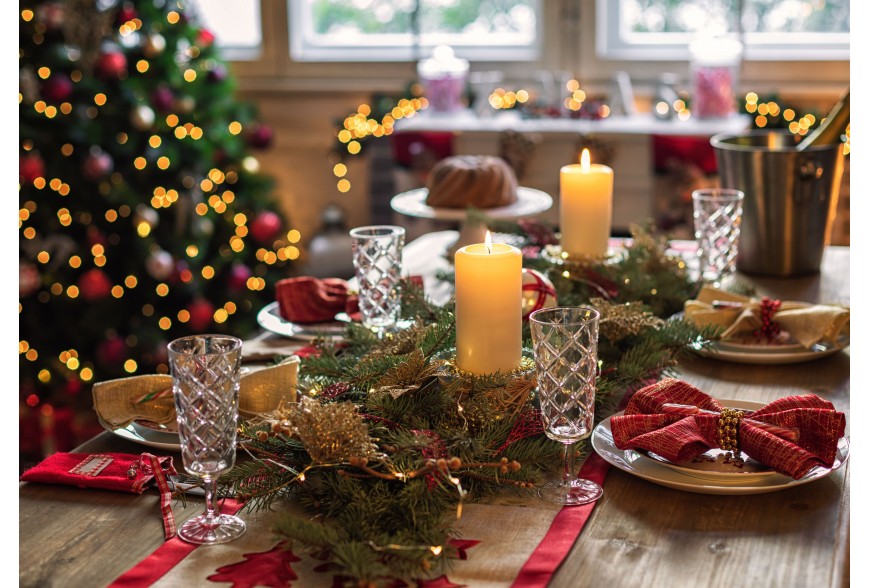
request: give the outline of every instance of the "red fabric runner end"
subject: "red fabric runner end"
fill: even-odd
[[[176,536],[164,543],[150,555],[112,582],[108,588],[144,588],[150,586],[167,573],[198,547],[198,545],[187,543]],[[220,501],[220,509],[223,514],[236,515],[245,504],[236,500],[228,498]]]
[[[597,501],[586,505],[565,507],[557,514],[546,534],[522,568],[511,586],[515,588],[545,588],[573,546],[595,507]],[[577,476],[602,485],[611,466],[593,451],[587,458]]]

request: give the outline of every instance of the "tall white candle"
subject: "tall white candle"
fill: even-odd
[[[492,244],[488,231],[485,243],[469,245],[461,248],[455,253],[456,331],[457,365],[462,370],[476,374],[487,374],[499,371],[505,373],[519,367],[522,350],[522,256],[520,250],[507,244]]]
[[[606,256],[611,229],[612,215],[613,171],[610,167],[600,164],[591,164],[588,149],[583,149],[581,163],[563,166],[560,171],[560,208],[559,213],[562,251],[573,257],[594,256]]]

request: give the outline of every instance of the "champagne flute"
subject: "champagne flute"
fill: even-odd
[[[597,368],[597,346],[600,313],[594,309],[583,307],[556,307],[534,311],[529,318],[537,373],[539,397],[545,432],[550,439],[564,444],[564,461],[561,479],[544,485],[539,490],[540,498],[568,506],[583,505],[597,500],[603,493],[602,487],[591,481],[578,478],[575,471],[575,457],[574,444],[590,435],[593,429]]]
[[[229,542],[241,536],[246,530],[245,522],[238,517],[221,513],[216,503],[218,477],[235,464],[242,342],[239,338],[223,335],[195,335],[174,340],[168,346],[183,464],[186,471],[191,475],[200,478],[204,483],[206,504],[204,513],[187,521],[179,530],[179,538],[194,544],[217,544]]]

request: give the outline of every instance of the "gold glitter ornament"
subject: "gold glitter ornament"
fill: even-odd
[[[639,301],[624,303],[612,303],[602,298],[592,298],[589,303],[600,312],[599,327],[600,334],[612,341],[618,341],[626,337],[636,335],[648,328],[659,328],[664,324],[664,320],[643,309],[643,303]]]
[[[377,448],[369,434],[368,428],[353,403],[347,402],[322,404],[316,400],[303,396],[299,403],[283,404],[274,412],[277,420],[273,422],[273,431],[277,428],[288,433],[302,443],[314,464],[333,464],[346,462],[352,457],[373,457],[377,455]]]

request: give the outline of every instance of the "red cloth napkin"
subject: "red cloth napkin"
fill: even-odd
[[[637,391],[628,403],[624,415],[612,417],[610,423],[615,445],[620,449],[637,449],[651,451],[675,463],[689,460],[718,445],[717,434],[719,412],[724,407],[714,399],[686,382],[674,379],[666,379]],[[753,412],[746,413],[738,431],[740,449],[743,453],[785,475],[799,479],[815,466],[831,467],[835,461],[838,441],[845,433],[845,415],[835,410],[833,404],[813,394],[783,397]],[[799,438],[792,442],[751,423],[748,419],[796,431]],[[662,406],[666,404],[689,405],[716,412],[687,415],[669,413]]]
[[[338,278],[318,278],[307,276],[280,279],[275,286],[280,315],[285,320],[300,324],[308,324],[334,321],[336,315],[346,311],[353,319],[358,313],[358,297],[349,293],[348,282]]]
[[[57,452],[23,473],[20,479],[24,481],[72,485],[83,488],[93,488],[142,494],[148,483],[155,478],[149,454],[136,455],[115,453],[95,454]],[[176,475],[171,456],[157,457],[157,459],[165,475]]]
[[[345,312],[355,321],[361,321],[357,295],[351,292],[347,281],[337,278],[317,278],[309,276],[301,276],[279,280],[275,286],[280,315],[284,320],[300,324],[320,323],[333,321],[338,313]],[[420,288],[424,288],[422,276],[410,276],[404,279]]]

